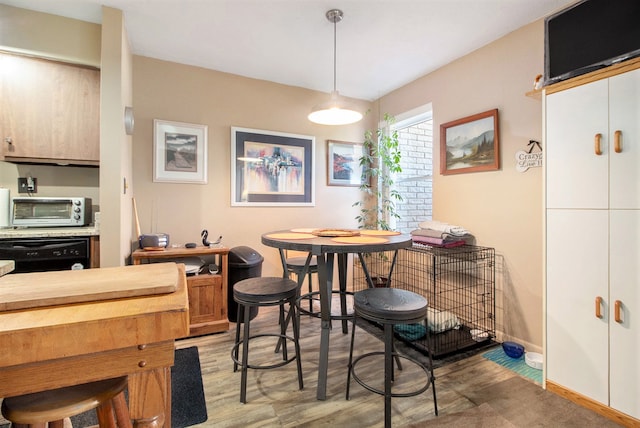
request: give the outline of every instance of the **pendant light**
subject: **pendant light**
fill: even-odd
[[[343,16],[343,12],[337,9],[333,9],[326,12],[326,18],[334,24],[334,57],[333,80],[333,90],[329,100],[314,107],[308,117],[309,120],[315,123],[326,125],[344,125],[354,123],[362,119],[362,114],[357,110],[353,104],[341,98],[336,88],[336,24],[342,20]]]

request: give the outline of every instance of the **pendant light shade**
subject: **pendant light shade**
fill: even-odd
[[[327,125],[342,125],[354,123],[362,119],[363,115],[350,103],[340,98],[338,91],[333,91],[329,100],[314,107],[308,117],[309,120],[315,123]]]
[[[327,19],[334,24],[334,48],[333,91],[329,100],[314,107],[308,117],[309,120],[315,123],[326,125],[344,125],[354,123],[362,119],[363,115],[357,110],[353,104],[341,98],[336,88],[336,24],[342,20],[343,16],[343,11],[336,9],[331,9],[326,14]]]

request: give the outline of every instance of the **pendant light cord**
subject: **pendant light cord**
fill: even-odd
[[[336,92],[336,86],[337,88],[336,82],[337,52],[337,23],[336,19],[333,19],[334,27],[334,60],[333,81],[333,91]]]
[[[362,119],[362,114],[349,102],[342,100],[339,96],[337,90],[337,23],[341,21],[343,17],[342,11],[338,9],[332,9],[326,12],[325,17],[334,24],[333,69],[333,91],[329,100],[314,107],[308,117],[311,122],[326,125],[344,125],[354,123]]]

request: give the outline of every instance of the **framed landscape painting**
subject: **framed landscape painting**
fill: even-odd
[[[328,140],[327,143],[327,185],[332,186],[348,186],[359,187],[362,182],[362,168],[359,161],[363,151],[363,144]]]
[[[154,119],[154,143],[153,182],[188,183],[207,184],[207,126],[194,124]]]
[[[315,205],[315,180],[314,167],[315,137],[309,136],[245,128],[231,127],[231,206],[311,206]]]
[[[442,175],[495,170],[499,170],[499,145],[498,110],[494,109],[485,112],[442,124],[440,128],[440,171]]]

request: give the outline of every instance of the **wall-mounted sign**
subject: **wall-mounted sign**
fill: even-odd
[[[527,146],[530,146],[528,151],[520,151],[516,152],[515,156],[516,162],[516,170],[519,172],[524,172],[531,168],[542,167],[543,163],[543,154],[541,146],[539,142],[534,140],[530,140]],[[539,150],[538,152],[533,152],[533,149],[537,146]]]

